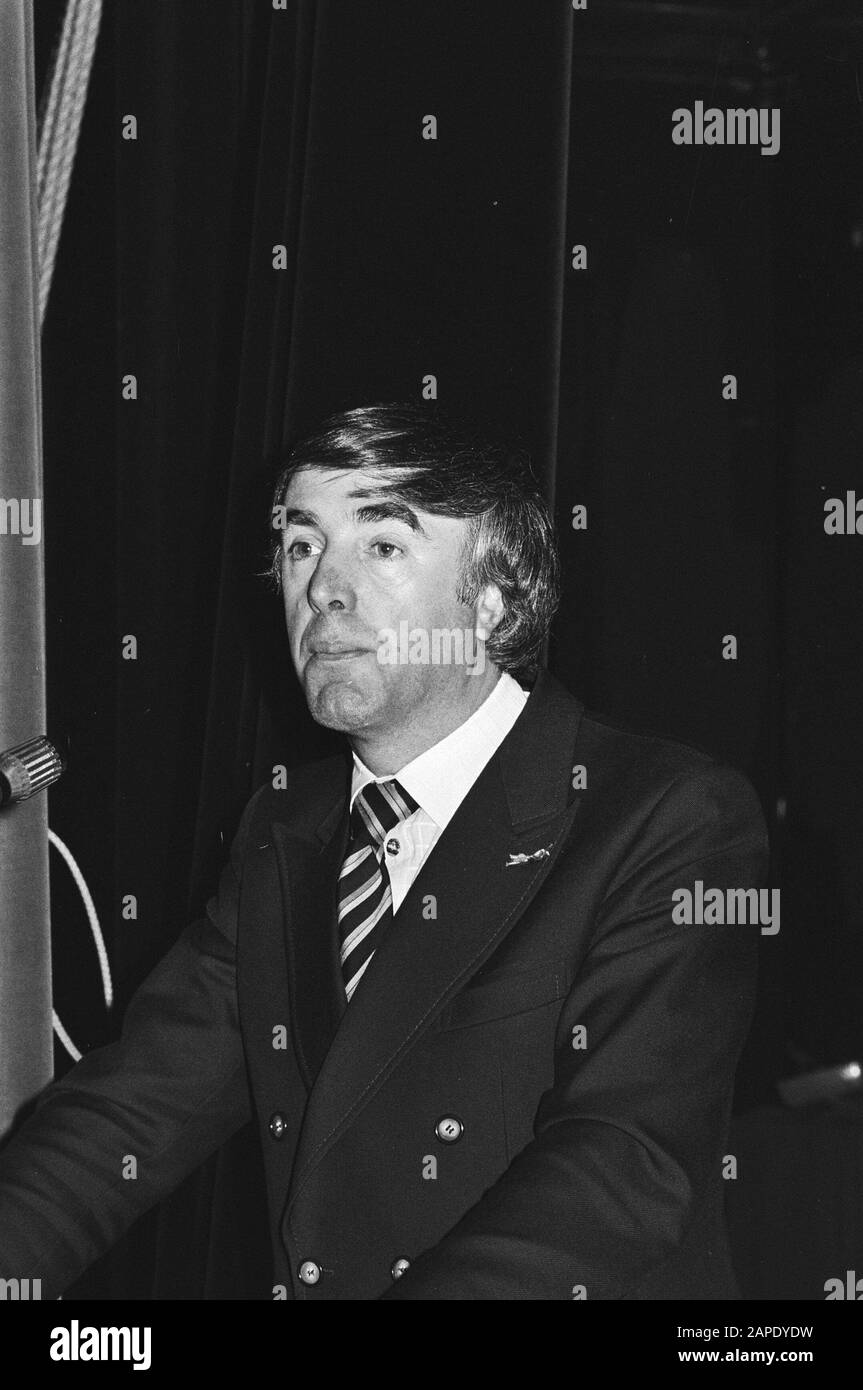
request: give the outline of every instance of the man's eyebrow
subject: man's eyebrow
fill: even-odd
[[[282,526],[286,529],[289,525],[315,527],[320,529],[321,523],[317,515],[313,512],[296,508],[285,509]]]
[[[413,531],[423,536],[428,536],[415,511],[406,503],[396,498],[386,498],[367,503],[356,510],[355,517],[361,523],[373,524],[389,520],[401,521]],[[317,514],[309,510],[298,508],[287,508],[284,513],[282,524],[283,529],[293,526],[323,529],[322,523]],[[357,491],[350,494],[351,498],[369,498],[370,494],[364,491]]]
[[[396,498],[387,498],[365,504],[357,509],[355,514],[358,521],[366,523],[376,523],[389,520],[401,521],[413,531],[423,536],[427,535],[416,513],[407,503]],[[369,493],[356,492],[349,494],[353,497],[368,497]]]

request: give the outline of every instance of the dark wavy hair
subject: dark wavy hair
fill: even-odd
[[[429,403],[375,403],[329,416],[314,433],[292,446],[278,472],[273,495],[273,527],[294,473],[303,468],[366,469],[382,475],[381,491],[427,513],[467,520],[469,525],[459,584],[458,601],[471,605],[484,585],[496,583],[504,599],[504,617],[485,645],[488,658],[506,672],[531,676],[536,671],[541,650],[559,600],[560,574],[558,551],[552,521],[525,451],[507,447],[472,423],[461,421]],[[282,538],[277,534],[272,541],[268,574],[277,590],[281,589]]]

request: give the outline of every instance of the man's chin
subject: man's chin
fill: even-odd
[[[353,683],[332,679],[313,686],[306,686],[306,698],[312,718],[321,725],[342,732],[351,732],[366,726],[374,712],[375,702],[372,693]]]

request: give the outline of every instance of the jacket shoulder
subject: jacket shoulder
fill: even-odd
[[[288,768],[280,775],[275,775],[258,787],[247,803],[243,813],[243,823],[261,825],[274,820],[284,822],[299,818],[307,820],[319,812],[322,816],[336,798],[346,797],[350,779],[350,760],[344,756],[336,755]]]
[[[649,765],[657,773],[664,772],[672,778],[688,772],[697,772],[719,764],[719,760],[704,748],[643,728],[637,728],[599,712],[585,708],[583,712],[579,734],[585,744],[616,764]]]
[[[673,793],[673,800],[685,809],[687,805],[701,817],[710,812],[721,817],[733,809],[759,821],[761,817],[760,803],[752,784],[742,771],[724,762],[702,748],[649,731],[638,730],[594,711],[585,710],[581,720],[576,748],[576,759],[587,768],[587,785],[604,799],[624,802],[633,810],[639,805],[648,812]]]

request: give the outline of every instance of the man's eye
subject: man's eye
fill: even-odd
[[[395,554],[402,553],[401,548],[390,542],[384,541],[379,541],[372,544],[372,549],[376,551],[380,557],[386,560],[393,558]]]
[[[287,547],[287,555],[294,560],[300,560],[308,558],[319,548],[313,542],[306,540],[296,540]]]

